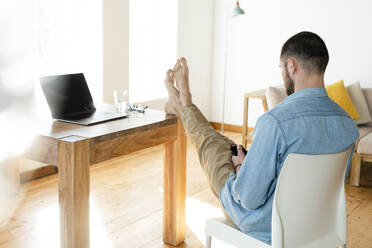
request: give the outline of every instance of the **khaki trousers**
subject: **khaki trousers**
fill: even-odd
[[[209,182],[209,184],[214,195],[218,198],[221,190],[229,177],[229,174],[235,172],[233,164],[231,159],[232,157],[230,146],[235,143],[233,141],[217,132],[209,123],[207,120],[196,106],[192,104],[184,107],[180,116],[183,126],[191,141],[195,146],[197,150],[201,166],[205,173]]]

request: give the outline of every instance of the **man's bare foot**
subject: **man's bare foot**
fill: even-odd
[[[179,116],[180,111],[181,113],[182,105],[179,97],[179,93],[178,91],[174,86],[174,77],[173,72],[172,70],[168,70],[166,74],[166,77],[164,81],[166,88],[168,92],[169,98],[164,107],[165,112],[168,114],[175,115]]]
[[[192,104],[192,99],[189,84],[189,70],[188,68],[186,59],[182,57],[181,59],[178,59],[176,64],[174,67],[174,74],[176,82],[177,87],[179,91],[179,97],[183,106],[185,106],[189,104]]]

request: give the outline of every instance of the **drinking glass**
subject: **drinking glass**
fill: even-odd
[[[113,94],[114,98],[115,108],[116,113],[124,113],[126,109],[127,103],[127,90],[121,91],[114,90]]]

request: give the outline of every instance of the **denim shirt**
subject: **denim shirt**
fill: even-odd
[[[321,154],[336,153],[346,150],[359,136],[359,132],[354,122],[345,111],[329,98],[324,88],[308,88],[297,91],[289,96],[274,108],[263,115],[258,120],[254,132],[252,144],[243,162],[238,175],[231,173],[220,193],[220,200],[222,205],[235,224],[245,233],[268,244],[271,244],[271,222],[273,198],[278,177],[287,155],[291,153],[310,154]],[[349,167],[351,159],[352,153],[349,159]]]

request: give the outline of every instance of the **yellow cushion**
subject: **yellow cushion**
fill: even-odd
[[[351,100],[346,88],[345,88],[343,79],[333,84],[327,86],[326,89],[327,92],[329,97],[347,112],[353,120],[359,119],[360,118],[359,114],[356,109]]]

